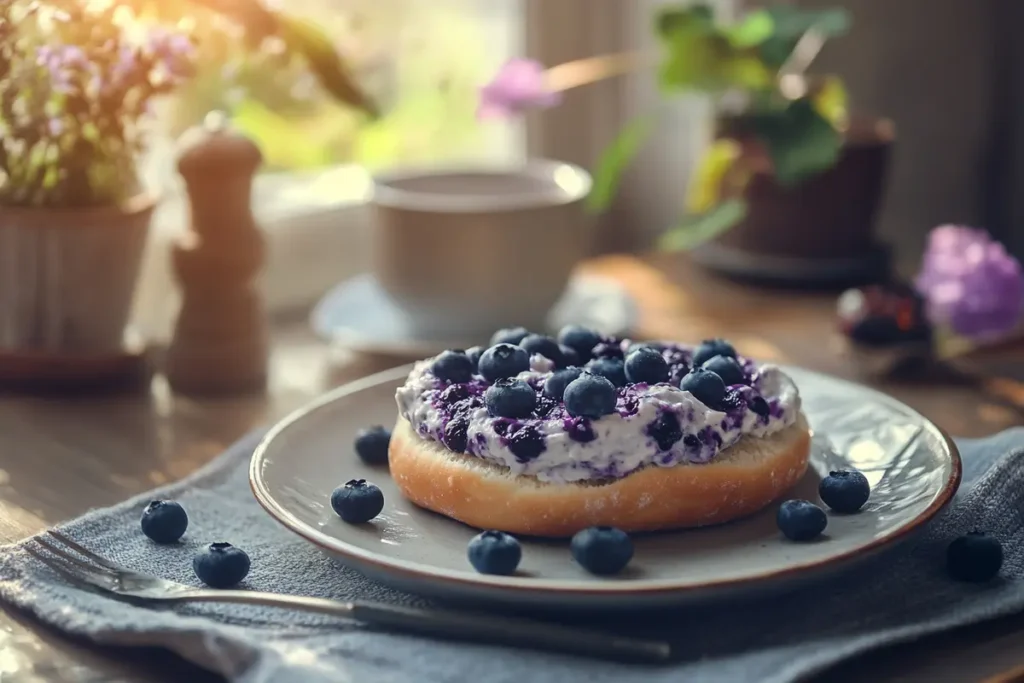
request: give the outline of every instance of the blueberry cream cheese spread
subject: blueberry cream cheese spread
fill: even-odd
[[[448,351],[417,363],[395,395],[399,412],[422,439],[438,442],[449,450],[509,468],[512,474],[530,476],[547,483],[587,483],[621,478],[645,467],[670,467],[682,464],[706,465],[744,437],[765,438],[792,426],[800,417],[801,399],[795,383],[778,367],[741,357],[724,340],[710,340],[694,347],[679,344],[609,339],[575,341],[563,333],[558,340],[535,335],[482,350]]]

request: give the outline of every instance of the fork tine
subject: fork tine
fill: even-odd
[[[81,555],[89,559],[93,562],[112,571],[123,571],[126,569],[107,559],[100,556],[84,547],[64,534],[55,530],[51,529],[46,532],[49,536],[74,550]]]
[[[67,568],[59,561],[50,556],[48,556],[29,545],[24,545],[24,549],[30,554],[52,570],[64,577],[71,582],[76,584],[104,588],[109,588],[102,583],[82,574],[77,573]]]
[[[76,571],[97,581],[103,581],[107,582],[116,577],[114,573],[108,569],[95,566],[89,562],[75,556],[64,549],[54,544],[42,537],[36,536],[33,540],[48,551],[73,567]]]

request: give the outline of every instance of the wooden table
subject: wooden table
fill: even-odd
[[[405,361],[392,358],[372,358],[328,350],[309,333],[302,322],[275,325],[271,391],[265,397],[210,401],[176,399],[158,377],[149,396],[117,396],[64,399],[0,396],[0,542],[14,541],[92,508],[116,503],[132,494],[184,476],[213,457],[250,428],[275,420],[329,387]],[[695,340],[714,335],[729,337],[746,353],[864,381],[855,371],[829,348],[834,298],[825,296],[760,291],[702,276],[680,262],[611,257],[587,264],[586,270],[619,278],[639,303],[641,336]],[[117,682],[216,681],[160,651],[105,651],[66,640],[17,614],[0,612],[0,679],[3,683],[93,681]],[[976,681],[1024,662],[1024,621],[1021,617],[873,655],[821,680],[939,680]],[[874,384],[924,413],[955,436],[982,436],[1024,422],[1014,390],[991,384],[985,388],[949,376],[940,380]]]

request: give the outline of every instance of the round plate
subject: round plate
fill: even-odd
[[[750,590],[770,590],[834,570],[881,549],[917,530],[950,500],[960,482],[961,464],[955,446],[940,430],[910,408],[873,390],[815,373],[787,368],[801,389],[805,411],[815,432],[809,473],[790,495],[816,501],[819,476],[833,468],[856,468],[865,473],[872,487],[871,499],[858,515],[830,515],[825,535],[816,542],[797,544],[782,539],[775,525],[775,505],[751,517],[716,527],[635,536],[635,559],[623,574],[612,578],[592,577],[571,561],[566,541],[522,539],[524,552],[519,574],[508,578],[476,574],[466,560],[466,545],[477,530],[419,508],[402,498],[385,469],[363,465],[351,449],[357,430],[372,424],[392,425],[396,415],[395,391],[411,368],[404,366],[341,387],[282,421],[269,432],[251,459],[250,482],[257,499],[275,520],[375,580],[404,590],[448,600],[483,600],[521,607],[566,608],[638,608],[687,602]],[[369,524],[348,525],[332,512],[328,499],[334,486],[357,477],[379,484],[387,500],[383,513]]]

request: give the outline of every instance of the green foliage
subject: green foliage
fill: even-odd
[[[651,132],[653,123],[650,116],[643,116],[633,120],[619,133],[614,142],[605,149],[593,174],[593,187],[587,201],[590,211],[600,212],[607,209],[615,195],[621,175],[649,137]]]
[[[791,102],[784,110],[751,114],[749,121],[754,135],[766,145],[771,159],[775,178],[780,185],[791,187],[832,167],[837,161],[842,145],[842,135],[815,108],[809,99],[804,98]]]
[[[773,35],[760,44],[760,57],[769,67],[778,69],[791,54],[799,39],[812,28],[819,32],[827,39],[841,36],[849,30],[850,19],[848,11],[841,9],[808,10],[786,5],[780,5],[764,10],[771,16],[774,28]]]
[[[689,216],[677,226],[663,234],[659,240],[659,247],[666,250],[687,250],[699,245],[723,233],[743,220],[747,212],[746,202],[739,198],[732,198],[722,202],[705,213]]]

